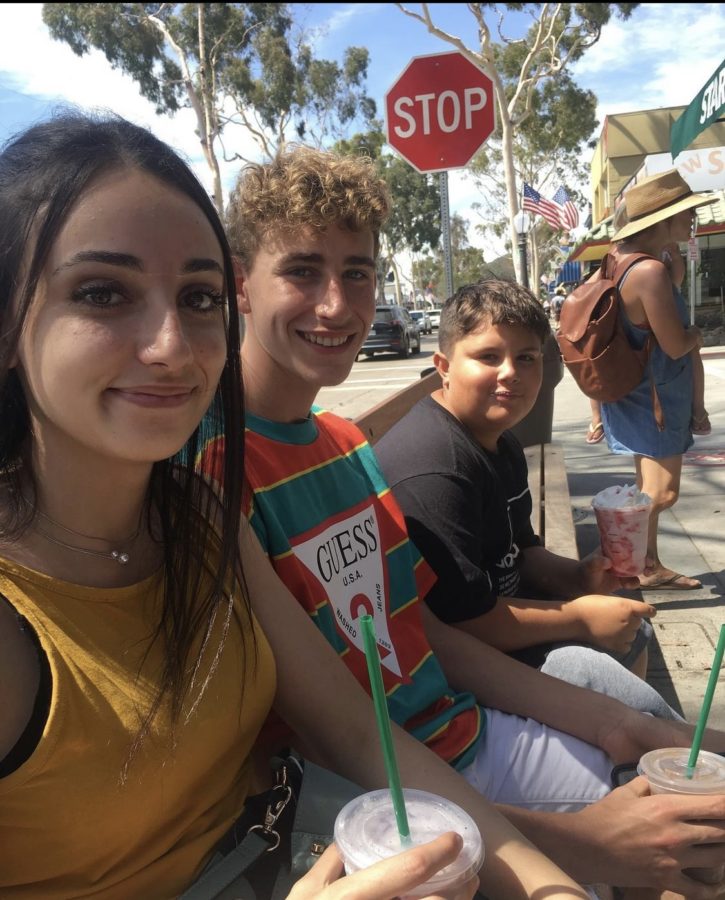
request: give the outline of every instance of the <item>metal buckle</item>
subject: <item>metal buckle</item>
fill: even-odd
[[[281,841],[279,833],[273,828],[292,798],[293,792],[288,780],[286,766],[281,766],[277,773],[277,783],[270,791],[272,798],[268,804],[265,812],[263,824],[255,824],[249,828],[247,834],[254,832],[260,832],[263,838],[269,841],[270,845],[264,852],[270,852],[276,850]],[[280,795],[275,798],[275,793]]]

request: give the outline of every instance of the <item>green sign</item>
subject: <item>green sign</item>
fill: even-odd
[[[705,129],[719,119],[725,111],[725,59],[712,76],[671,128],[671,154],[674,159]]]

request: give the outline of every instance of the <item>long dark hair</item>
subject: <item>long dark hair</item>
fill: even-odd
[[[225,271],[227,352],[225,368],[209,411],[177,456],[153,464],[148,505],[159,517],[163,547],[163,604],[158,625],[150,640],[163,639],[165,664],[160,679],[158,695],[138,736],[142,738],[165,696],[170,697],[173,720],[177,720],[191,685],[201,694],[222,650],[223,637],[217,648],[207,648],[207,639],[220,612],[227,627],[231,613],[230,585],[239,580],[248,614],[249,608],[239,564],[238,543],[243,471],[244,416],[240,366],[240,334],[232,259],[221,221],[206,191],[183,160],[173,150],[147,130],[113,115],[94,116],[74,111],[63,111],[8,141],[0,155],[0,423],[0,475],[7,486],[10,502],[2,528],[6,537],[18,536],[32,521],[34,513],[23,500],[21,480],[34,487],[30,449],[30,420],[25,395],[12,363],[23,324],[50,251],[72,209],[98,177],[116,170],[139,169],[190,198],[202,211],[217,236],[223,254]],[[223,492],[219,499],[205,486],[194,466],[202,447],[216,435],[224,435]],[[214,654],[207,678],[199,687],[194,678],[203,652]],[[201,635],[201,646],[195,660],[190,659],[192,647]],[[213,566],[205,558],[210,546],[216,547]],[[220,533],[211,523],[220,519]]]

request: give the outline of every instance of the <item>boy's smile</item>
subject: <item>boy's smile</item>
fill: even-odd
[[[272,234],[262,243],[249,270],[238,274],[238,297],[246,328],[243,346],[246,397],[251,411],[278,421],[289,421],[306,416],[320,388],[341,383],[348,375],[359,349],[369,332],[375,311],[375,282],[374,239],[371,231],[354,232],[335,224],[324,230],[307,227],[293,234]]]
[[[521,325],[484,325],[456,342],[451,353],[447,356],[439,352],[433,358],[443,378],[443,388],[434,397],[466,426],[486,449],[495,450],[498,439],[505,430],[511,428],[527,415],[533,406],[541,386],[543,367],[541,340],[532,332]]]

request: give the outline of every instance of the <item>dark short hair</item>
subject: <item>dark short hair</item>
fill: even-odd
[[[530,291],[517,283],[493,279],[462,286],[443,305],[440,320],[438,339],[440,350],[444,353],[449,354],[457,342],[470,333],[483,327],[503,324],[520,326],[532,332],[543,342],[551,333],[548,319],[541,304]]]

